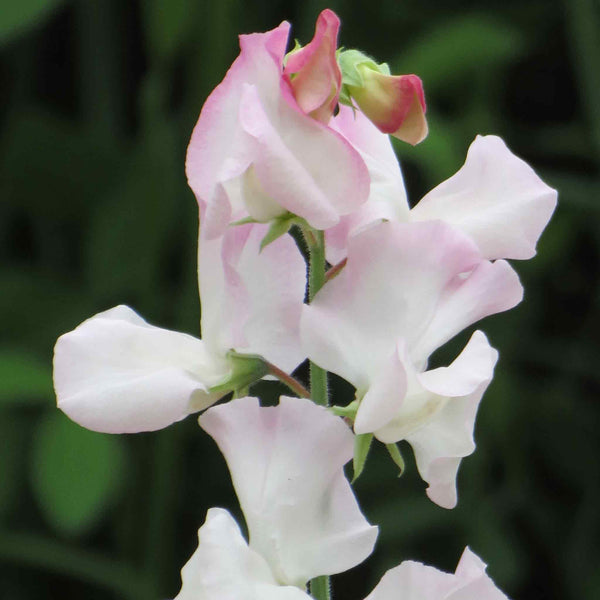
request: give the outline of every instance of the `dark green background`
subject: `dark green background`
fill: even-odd
[[[0,598],[14,600],[29,598],[148,599],[173,597],[179,591],[179,570],[196,545],[195,533],[210,505],[238,509],[222,458],[193,417],[160,433],[115,437],[89,433],[72,424],[55,409],[51,381],[52,346],[56,338],[95,312],[126,302],[155,324],[197,334],[199,313],[196,283],[197,208],[183,176],[186,144],[204,99],[237,54],[237,33],[270,29],[286,18],[293,22],[295,36],[307,43],[322,2],[161,0],[131,1],[1,0],[0,5],[0,87],[2,91],[0,157]],[[491,1],[373,0],[329,3],[343,19],[341,42],[388,61],[395,73],[417,73],[424,79],[431,136],[416,149],[398,145],[412,201],[459,168],[476,133],[496,133],[560,192],[559,206],[532,262],[514,264],[526,288],[525,303],[508,314],[490,318],[482,325],[501,355],[494,380],[482,403],[476,428],[477,452],[463,462],[459,478],[460,503],[454,511],[441,510],[426,499],[409,450],[407,475],[398,480],[386,453],[376,448],[356,489],[365,513],[382,528],[377,551],[363,566],[335,579],[338,600],[362,600],[386,568],[412,557],[452,571],[466,543],[486,560],[495,582],[515,600],[594,600],[600,596],[600,537],[598,285],[600,158],[600,4],[595,0],[513,0]]]

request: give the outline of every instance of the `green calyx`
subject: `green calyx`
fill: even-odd
[[[379,64],[370,57],[360,51],[352,49],[348,50],[340,49],[337,52],[337,58],[342,74],[342,86],[340,93],[339,102],[347,105],[353,107],[352,100],[352,96],[353,90],[362,88],[365,84],[363,75],[364,69],[369,69],[385,75],[391,75],[389,67],[386,62]]]
[[[210,388],[210,392],[223,393],[233,392],[237,396],[246,394],[250,386],[258,381],[268,374],[269,368],[266,362],[261,356],[250,354],[240,354],[232,350],[226,355],[231,367],[230,373],[227,378],[216,386]]]

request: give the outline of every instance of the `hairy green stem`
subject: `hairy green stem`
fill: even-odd
[[[311,302],[326,280],[326,267],[324,233],[320,231],[305,231],[304,235],[309,249],[309,301]],[[310,387],[312,400],[316,403],[325,406],[329,405],[327,371],[310,361]],[[312,597],[316,600],[331,600],[330,576],[319,576],[310,581],[310,590]]]
[[[305,233],[305,237],[309,251],[309,302],[313,300],[316,294],[324,284],[326,280],[325,274],[326,268],[324,234],[322,231],[310,231]],[[310,383],[311,395],[314,402],[324,406],[328,406],[328,393],[327,372],[323,369],[319,367],[311,361],[310,366]]]

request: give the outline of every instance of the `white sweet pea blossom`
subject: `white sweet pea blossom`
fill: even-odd
[[[449,509],[457,503],[455,481],[460,459],[475,450],[472,434],[477,405],[492,377],[497,355],[482,332],[476,331],[463,351],[449,367],[427,370],[428,357],[444,343],[481,318],[514,307],[522,299],[522,288],[516,274],[505,261],[485,262],[473,241],[453,227],[439,221],[419,223],[380,223],[349,238],[347,263],[343,270],[320,290],[310,305],[304,307],[301,325],[303,346],[309,358],[323,368],[339,375],[354,385],[360,402],[354,428],[356,433],[372,433],[386,444],[406,439],[413,447],[419,472],[429,486],[427,493],[434,502]]]
[[[406,561],[386,572],[378,584],[365,600],[434,600],[507,600],[505,594],[500,591],[486,573],[486,564],[467,547],[464,551],[454,574],[443,572],[431,567],[415,561]]]
[[[177,600],[298,600],[309,597],[304,591],[307,581],[317,576],[345,571],[363,561],[372,551],[378,528],[369,525],[361,513],[351,488],[343,473],[343,465],[351,459],[353,451],[353,434],[342,420],[308,400],[282,397],[278,407],[260,407],[257,398],[243,398],[209,409],[200,418],[200,424],[215,440],[226,458],[249,531],[249,544],[244,540],[231,516],[223,509],[211,509],[200,531],[198,548],[182,571],[183,586]]]
[[[227,382],[233,374],[234,366],[227,353],[232,349],[247,354],[258,354],[289,373],[305,358],[301,353],[299,341],[299,322],[306,282],[305,263],[293,239],[289,236],[280,238],[259,252],[260,243],[266,232],[266,225],[252,224],[232,227],[219,239],[208,241],[202,231],[199,242],[199,281],[202,306],[202,339],[150,325],[130,308],[119,306],[96,315],[61,337],[56,343],[54,358],[54,382],[58,405],[70,418],[88,429],[111,433],[124,433],[157,430],[211,405],[228,391],[210,389]]]
[[[528,259],[534,256],[537,242],[556,206],[557,192],[544,183],[524,161],[512,154],[500,137],[490,135],[477,137],[469,148],[465,164],[457,173],[431,191],[410,211],[403,186],[401,172],[388,136],[383,134],[361,114],[343,106],[331,125],[348,139],[360,153],[368,167],[372,182],[369,200],[354,214],[343,217],[340,223],[327,231],[328,257],[332,263],[344,259],[348,235],[378,220],[413,221],[441,220],[453,225],[471,237],[478,246],[484,258],[491,260],[499,258]]]

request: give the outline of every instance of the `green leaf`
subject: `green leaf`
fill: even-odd
[[[23,33],[44,23],[63,2],[63,0],[1,0],[0,5],[0,44],[4,43]]]
[[[0,405],[13,405],[37,403],[50,403],[54,396],[51,367],[27,352],[4,348],[0,348],[0,397]]]
[[[374,435],[369,433],[367,434],[360,434],[355,436],[354,446],[353,469],[354,472],[352,482],[353,483],[358,479],[362,472],[370,449],[373,436]]]
[[[44,418],[37,428],[32,455],[33,460],[31,478],[33,491],[45,517],[56,530],[67,535],[79,535],[89,530],[96,524],[110,504],[115,500],[123,482],[125,456],[122,441],[119,437],[91,432],[69,421],[67,417],[56,411]]]
[[[398,466],[399,470],[398,478],[403,475],[405,468],[405,463],[400,451],[397,445],[393,443],[389,443],[391,444],[386,444],[386,448],[395,464]]]

